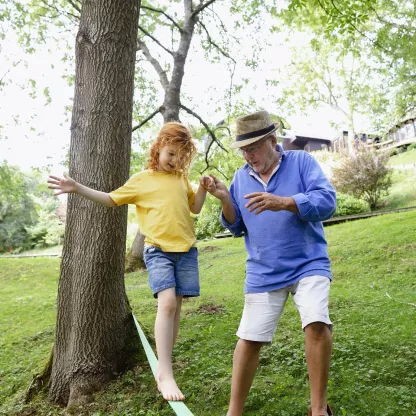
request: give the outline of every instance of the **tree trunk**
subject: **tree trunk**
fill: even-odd
[[[129,273],[133,272],[139,268],[143,268],[145,267],[143,255],[144,245],[145,236],[140,233],[140,230],[138,230],[129,252],[127,253],[126,268],[124,272]]]
[[[124,283],[124,255],[127,219],[127,207],[108,208],[74,195],[68,195],[68,212],[58,292],[56,334],[53,357],[49,394],[51,401],[69,406],[82,404],[89,400],[90,396],[129,364],[132,353],[130,346],[135,335]],[[132,107],[136,43],[140,1],[134,0],[96,0],[82,2],[80,25],[76,40],[76,79],[71,131],[70,162],[70,176],[79,182],[95,189],[108,192],[122,185],[128,179],[131,143]]]

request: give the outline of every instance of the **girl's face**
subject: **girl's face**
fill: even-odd
[[[177,146],[168,145],[164,146],[160,149],[159,156],[158,171],[173,172],[179,170],[179,164],[180,158],[177,154]]]

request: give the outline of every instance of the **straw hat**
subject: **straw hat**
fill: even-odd
[[[272,122],[269,113],[265,109],[248,115],[239,117],[236,120],[236,137],[235,142],[231,143],[230,148],[238,148],[246,146],[264,138],[276,131],[279,125]],[[284,138],[286,137],[277,135],[276,138]]]

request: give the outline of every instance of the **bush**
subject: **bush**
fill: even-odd
[[[26,228],[35,224],[37,220],[36,208],[34,203],[29,194],[30,190],[30,186],[28,178],[16,167],[7,164],[7,161],[0,163],[0,252],[8,252],[16,249],[27,248],[28,242],[28,233]]]
[[[364,201],[347,194],[337,193],[337,208],[334,214],[334,217],[339,216],[352,215],[366,212],[370,211],[368,203]]]
[[[211,201],[207,201],[201,213],[195,219],[195,228],[197,239],[212,238],[216,233],[225,231],[222,225],[220,221],[220,215],[222,207],[219,203],[208,203]]]
[[[412,151],[410,150],[416,149],[416,143],[414,143],[410,144],[407,148],[407,151]]]
[[[45,210],[41,210],[39,214],[39,220],[35,225],[31,227],[27,227],[27,231],[30,237],[31,241],[31,248],[41,248],[49,246],[58,245],[62,244],[64,233],[65,226],[56,216],[54,213],[49,212]]]
[[[361,146],[352,153],[342,158],[338,167],[333,168],[333,176],[332,181],[336,189],[341,192],[351,195],[357,198],[361,198],[369,204],[371,210],[374,210],[377,206],[381,197],[388,194],[388,191],[392,184],[391,174],[392,170],[388,167],[389,155],[387,152],[377,152],[363,146]]]

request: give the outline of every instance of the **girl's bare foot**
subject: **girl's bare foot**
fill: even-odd
[[[157,379],[157,383],[158,389],[162,394],[165,400],[172,401],[181,401],[185,399],[184,395],[182,393],[178,387],[173,377],[167,377],[165,378],[158,374]]]

